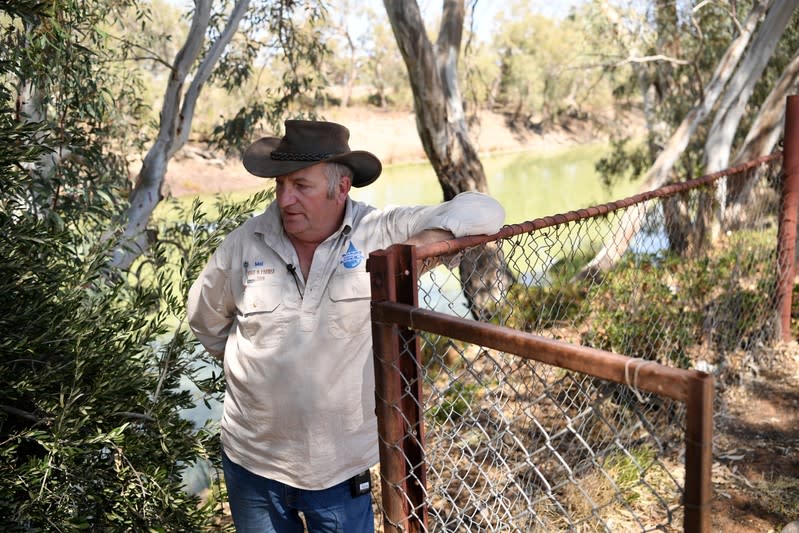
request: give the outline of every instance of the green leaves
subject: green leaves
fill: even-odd
[[[195,219],[209,229],[197,232],[182,222],[163,225],[163,237],[131,272],[113,271],[107,265],[128,185],[128,170],[116,134],[120,117],[125,128],[136,126],[125,113],[136,113],[134,93],[116,66],[101,63],[114,55],[105,47],[107,32],[99,27],[111,11],[105,2],[65,2],[52,12],[35,2],[0,4],[12,17],[0,19],[8,44],[0,50],[0,291],[4,306],[0,318],[0,513],[5,531],[161,531],[213,530],[222,505],[200,505],[199,498],[184,491],[184,473],[190,465],[218,456],[218,433],[195,426],[181,415],[196,402],[184,384],[193,378],[197,366],[196,343],[185,325],[185,290],[223,234],[254,209],[250,202],[240,209],[223,203],[216,212],[231,218],[220,223],[202,217],[198,205]],[[21,101],[30,102],[28,115],[15,106]],[[214,387],[220,391],[219,371]]]

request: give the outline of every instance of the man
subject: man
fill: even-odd
[[[221,428],[224,472],[234,524],[241,532],[303,532],[301,513],[310,532],[373,532],[373,520],[367,470],[378,461],[370,319],[370,278],[364,266],[369,252],[401,242],[422,243],[471,234],[490,234],[499,230],[505,215],[499,203],[480,193],[465,193],[442,205],[392,208],[381,211],[349,198],[350,187],[364,187],[379,178],[382,163],[370,152],[349,150],[347,128],[331,122],[286,121],[284,138],[262,138],[245,151],[243,162],[249,172],[259,177],[276,177],[276,198],[262,214],[251,219],[227,236],[190,290],[188,304],[189,324],[209,353],[224,357],[226,392]]]

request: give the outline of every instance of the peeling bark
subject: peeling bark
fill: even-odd
[[[705,144],[705,173],[712,173],[728,168],[733,140],[747,103],[753,91],[788,24],[792,14],[799,5],[799,0],[777,0],[771,8],[748,49],[747,53],[736,70],[734,75],[727,85],[724,95],[719,104]]]
[[[249,6],[250,0],[239,0],[234,6],[225,28],[202,59],[194,72],[191,71],[201,52],[210,19],[212,0],[196,0],[195,10],[186,40],[175,58],[161,108],[159,133],[153,145],[145,156],[142,167],[131,194],[124,233],[114,253],[112,264],[125,270],[149,245],[146,227],[154,209],[163,197],[161,191],[169,161],[188,140],[196,104],[204,85],[208,80],[223,51],[231,40]],[[184,93],[184,84],[191,73],[191,81]]]
[[[747,135],[732,162],[733,166],[768,154],[772,152],[783,132],[785,116],[785,104],[787,96],[799,90],[799,50],[786,67],[762,105]],[[724,218],[729,228],[746,224],[747,214],[746,206],[755,190],[755,185],[759,182],[760,174],[756,173],[729,180],[727,194],[726,210]]]
[[[799,50],[783,71],[780,77],[761,106],[755,119],[749,131],[733,161],[733,166],[758,157],[766,155],[772,151],[783,131],[785,115],[785,102],[787,96],[799,90]]]
[[[465,13],[464,0],[444,0],[440,30],[435,45],[428,39],[417,1],[383,0],[398,45],[406,66],[413,94],[417,128],[425,152],[438,178],[445,201],[464,191],[488,192],[486,176],[475,147],[470,137],[458,81],[457,65],[462,38]],[[506,290],[515,280],[506,265],[500,247],[488,247],[487,249],[469,250],[461,261],[460,270],[463,289],[475,318],[483,318],[488,303],[499,299],[502,290]]]
[[[724,55],[719,62],[705,91],[703,99],[692,108],[672,135],[664,148],[646,174],[638,190],[647,192],[666,183],[673,167],[688,144],[689,140],[703,120],[707,117],[722,94],[725,86],[732,76],[752,37],[758,23],[765,13],[769,2],[765,0],[754,6],[742,27],[740,35],[732,41]],[[603,247],[594,258],[577,276],[581,278],[592,277],[612,267],[622,256],[628,248],[631,241],[641,228],[645,214],[641,209],[632,209],[625,212]]]
[[[713,173],[728,168],[733,141],[739,124],[755,86],[774,51],[794,11],[799,4],[799,0],[777,0],[771,8],[748,49],[747,53],[736,70],[734,75],[727,85],[724,95],[719,104],[705,144],[705,173]],[[728,196],[726,179],[720,179],[716,189],[713,220],[709,220],[711,240],[716,240],[720,234]],[[709,198],[706,203],[711,203]]]

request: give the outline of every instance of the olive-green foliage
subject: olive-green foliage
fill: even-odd
[[[227,101],[230,107],[208,134],[208,142],[230,154],[240,153],[249,144],[260,128],[279,133],[285,117],[318,119],[316,109],[324,104],[324,81],[322,63],[329,58],[330,52],[321,34],[325,21],[325,9],[321,3],[310,0],[269,0],[252,6],[240,24],[237,38],[230,43],[215,69],[210,81],[219,85],[230,95],[236,95]]]
[[[773,333],[771,323],[772,294],[774,285],[773,258],[776,236],[774,230],[764,231],[745,230],[732,234],[709,249],[705,256],[698,258],[681,257],[664,251],[656,254],[629,254],[597,283],[587,286],[567,275],[552,274],[548,286],[514,286],[509,292],[506,302],[495,310],[494,316],[504,318],[506,326],[535,332],[556,327],[558,336],[566,335],[568,330],[584,344],[605,350],[689,368],[688,349],[700,342],[721,353],[747,345]],[[567,274],[580,266],[566,267],[559,264],[558,268]]]
[[[775,256],[776,228],[766,231],[743,230],[732,235],[722,248],[713,250],[706,262],[706,268],[715,270],[718,274],[716,278],[707,280],[705,306],[705,319],[703,323],[703,337],[717,350],[724,352],[744,347],[774,334],[773,310],[776,279]],[[698,279],[702,272],[694,272]]]
[[[475,404],[475,399],[477,391],[481,388],[479,384],[467,384],[460,381],[455,381],[441,394],[438,403],[429,409],[428,415],[430,420],[440,424],[448,422],[456,422],[464,416]]]
[[[160,239],[132,272],[115,271],[108,265],[129,182],[116,143],[114,120],[127,113],[132,89],[109,67],[96,60],[110,53],[97,26],[114,12],[104,3],[0,3],[0,20],[8,45],[0,53],[0,290],[5,307],[0,315],[0,518],[4,531],[194,531],[213,528],[222,506],[200,505],[197,497],[184,493],[182,475],[193,462],[218,457],[217,433],[210,428],[196,428],[180,414],[195,402],[180,381],[194,378],[197,344],[186,327],[184,305],[187,287],[223,235],[252,212],[254,203],[264,202],[262,196],[241,207],[219,207],[221,221],[212,224],[195,204],[191,222],[160,228]],[[15,105],[21,87],[28,85],[40,96],[41,121],[18,115]],[[61,148],[69,148],[75,156],[52,160]]]
[[[496,56],[494,61],[499,63],[499,81],[496,91],[496,103],[513,113],[514,122],[527,125],[546,125],[557,120],[560,115],[583,116],[611,104],[610,82],[612,74],[595,67],[597,57],[607,49],[604,39],[599,39],[585,23],[583,15],[574,14],[561,18],[548,17],[535,12],[528,2],[516,1],[498,17],[493,46]]]
[[[705,257],[693,259],[666,254],[655,256],[630,256],[589,293],[586,299],[591,308],[586,316],[584,341],[595,347],[684,367],[690,366],[685,349],[700,342],[706,343],[708,348],[722,352],[734,349],[770,334],[771,317],[769,310],[774,281],[771,269],[775,238],[774,231],[760,232],[747,231],[736,234],[712,248]]]
[[[586,344],[602,349],[634,357],[650,359],[683,367],[690,366],[683,349],[695,343],[699,319],[695,311],[684,306],[684,294],[679,294],[663,275],[670,265],[658,265],[659,259],[650,255],[626,259],[604,282],[590,291],[587,300],[591,306],[591,324],[582,339]]]
[[[181,474],[185,464],[194,462],[208,438],[205,434],[195,435],[190,423],[180,418],[179,409],[191,406],[189,394],[176,388],[178,376],[169,371],[169,359],[192,348],[185,330],[164,341],[166,312],[159,310],[159,290],[131,286],[121,281],[107,282],[103,270],[104,251],[96,236],[80,236],[71,228],[60,229],[26,216],[2,218],[0,289],[7,303],[0,324],[0,381],[0,457],[0,512],[7,530],[70,529],[140,530],[165,524],[188,529],[200,515],[195,499],[181,492]]]
[[[492,313],[494,323],[500,323],[509,327],[526,331],[537,332],[560,325],[569,325],[579,316],[584,304],[586,289],[582,286],[572,281],[573,277],[590,258],[585,254],[577,252],[568,257],[556,262],[547,272],[545,282],[539,285],[526,286],[519,284],[512,286],[508,292],[507,304],[497,306]]]
[[[111,276],[105,266],[108,255],[101,234],[80,234],[73,226],[60,230],[31,216],[3,217],[0,244],[0,291],[8,301],[0,323],[0,507],[6,530],[54,529],[64,531],[78,529],[125,531],[149,530],[188,531],[211,527],[222,507],[200,506],[197,497],[184,493],[182,475],[189,464],[217,458],[218,436],[211,428],[196,428],[181,416],[181,410],[193,407],[195,399],[181,385],[181,379],[194,379],[197,362],[203,359],[185,323],[184,301],[189,284],[223,234],[252,211],[252,205],[221,208],[224,224],[214,225],[205,220],[197,203],[190,222],[163,229],[164,239],[136,266],[139,276]],[[209,396],[221,390],[220,371],[200,385]]]
[[[581,309],[584,298],[584,291],[578,286],[574,284],[552,285],[543,287],[535,286],[526,287],[520,284],[515,284],[508,292],[507,298],[512,308],[508,316],[503,317],[498,313],[491,313],[495,317],[492,322],[497,322],[502,318],[507,326],[527,331],[537,331],[550,328],[559,324],[568,324],[575,318]]]

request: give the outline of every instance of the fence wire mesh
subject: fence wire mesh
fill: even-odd
[[[425,445],[431,531],[481,531],[648,530],[677,521],[683,477],[681,453],[684,407],[677,402],[635,392],[627,387],[599,381],[591,377],[461,343],[457,349],[459,360],[445,369],[432,357],[425,363]]]
[[[759,348],[777,339],[776,290],[778,278],[777,236],[780,205],[781,153],[748,168],[671,186],[615,203],[507,227],[498,241],[460,252],[460,269],[431,266],[441,258],[429,257],[423,262],[431,269],[418,280],[419,307],[465,318],[473,318],[575,345],[591,347],[673,367],[704,370],[724,379],[755,363]],[[403,361],[414,361],[417,380],[403,381],[404,398],[396,408],[405,418],[411,401],[424,426],[411,436],[424,451],[425,479],[404,480],[424,486],[429,531],[669,531],[682,529],[685,486],[685,404],[660,395],[641,392],[636,386],[637,371],[626,376],[626,386],[426,331],[420,321],[414,325],[417,335],[400,344]],[[418,477],[416,459],[407,457],[409,476]],[[408,494],[406,504],[414,514],[414,498]]]
[[[780,158],[772,157],[760,165],[735,173],[701,181],[693,186],[681,185],[642,195],[646,200],[605,205],[615,209],[590,217],[590,209],[528,223],[543,228],[527,231],[518,224],[518,234],[501,239],[502,254],[513,280],[471,266],[493,262],[482,257],[468,261],[468,271],[460,270],[460,277],[450,270],[438,268],[424,276],[420,284],[420,306],[468,317],[471,313],[460,284],[473,287],[471,300],[480,305],[479,318],[536,334],[684,367],[702,360],[711,365],[729,351],[746,351],[774,336],[775,290],[777,271],[777,235],[780,200]]]

